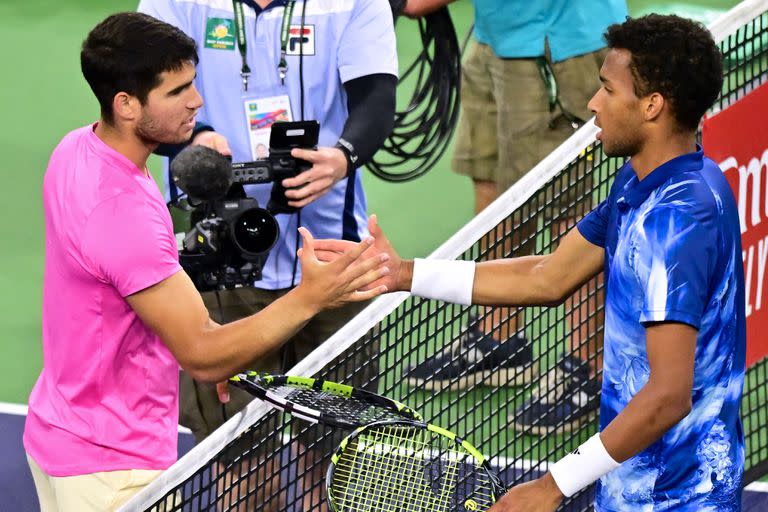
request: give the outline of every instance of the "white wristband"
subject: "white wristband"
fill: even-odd
[[[471,261],[447,260],[427,260],[418,258],[414,260],[411,293],[424,298],[441,300],[457,304],[468,305],[472,304],[472,294],[475,270],[475,262]]]
[[[606,474],[620,466],[607,452],[598,434],[595,434],[578,448],[575,452],[567,455],[551,466],[549,469],[558,487],[566,497],[570,497],[591,484]]]

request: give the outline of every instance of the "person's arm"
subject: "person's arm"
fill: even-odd
[[[357,291],[388,271],[382,264],[387,258],[361,258],[361,253],[373,243],[370,239],[358,244],[337,261],[322,264],[315,257],[311,235],[301,227],[305,247],[299,252],[302,269],[302,281],[296,288],[255,315],[224,325],[215,324],[210,318],[201,298],[186,273],[179,272],[155,285],[128,296],[126,300],[145,324],[160,336],[184,369],[196,380],[215,382],[223,380],[248,367],[258,358],[274,350],[304,326],[308,320],[322,309],[337,307],[345,303],[367,300],[385,291],[382,286],[363,292]]]
[[[695,349],[698,330],[687,324],[671,322],[646,325],[646,346],[650,370],[650,376],[647,383],[632,399],[624,410],[599,434],[608,452],[616,462],[623,462],[649,446],[687,415],[691,409]]]
[[[407,16],[413,18],[420,17],[435,11],[442,7],[451,3],[456,0],[407,0],[403,13]]]
[[[587,241],[578,230],[573,229],[563,239],[554,252],[548,254],[495,260],[477,263],[475,267],[471,290],[471,304],[486,305],[520,306],[535,305],[553,305],[561,303],[585,282],[599,273],[603,268],[604,249]],[[410,291],[419,295],[433,298],[428,289],[421,288],[415,292],[413,288],[415,260],[403,260],[398,271],[399,280],[396,284],[396,290]],[[423,260],[425,266],[436,264],[431,260]],[[446,273],[445,279],[450,280],[451,276]],[[452,264],[472,262],[448,262]]]
[[[349,115],[336,147],[343,151],[347,160],[347,173],[368,163],[382,146],[394,127],[396,102],[397,77],[390,74],[380,73],[352,79],[344,84],[347,99]],[[377,122],[370,122],[373,118]]]
[[[692,390],[697,329],[687,324],[672,322],[649,324],[646,328],[646,345],[650,369],[650,375],[647,382],[630,401],[626,407],[599,435],[603,448],[616,466],[640,452],[658,440],[666,432],[684,418],[691,410]],[[580,478],[600,465],[591,461],[592,453],[580,447],[578,455],[572,454],[555,464],[552,470],[539,479],[512,488],[489,512],[546,511],[554,511],[564,497],[564,492],[571,493],[581,484]],[[568,484],[574,484],[573,490],[569,488]],[[558,485],[562,485],[566,489],[562,491]]]
[[[369,218],[369,230],[375,241],[374,246],[367,252],[367,256],[384,253],[389,256],[388,267],[392,272],[373,285],[385,285],[389,291],[408,291],[424,297],[448,300],[448,297],[438,297],[442,290],[414,289],[414,267],[420,263],[422,276],[419,280],[426,283],[443,283],[453,288],[458,281],[466,289],[456,294],[466,296],[464,303],[491,305],[536,305],[557,304],[602,270],[605,249],[591,243],[576,228],[567,234],[553,253],[547,255],[502,259],[479,263],[433,260],[402,260],[379,226],[376,214]],[[340,240],[316,240],[315,245],[318,257],[324,261],[331,261],[352,247],[352,242]]]
[[[292,150],[292,156],[306,160],[313,164],[312,168],[292,178],[283,180],[290,206],[303,207],[327,193],[334,184],[348,176],[351,171],[367,163],[382,145],[391,132],[394,124],[397,78],[393,75],[381,73],[363,76],[346,82],[344,87],[347,94],[348,116],[342,134],[336,147],[321,147],[316,150],[296,149]]]

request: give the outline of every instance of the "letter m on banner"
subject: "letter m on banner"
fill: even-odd
[[[704,120],[703,129],[703,144],[706,155],[718,163],[733,189],[738,205],[742,239],[742,255],[744,264],[747,326],[747,366],[751,365],[768,355],[768,293],[766,267],[768,260],[768,168],[768,130],[765,123],[768,118],[768,84],[763,84],[726,109]]]

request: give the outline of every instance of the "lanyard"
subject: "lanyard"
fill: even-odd
[[[248,91],[248,82],[251,72],[247,62],[247,42],[245,32],[245,20],[242,3],[238,0],[233,0],[233,6],[235,14],[235,30],[238,48],[242,59],[241,77],[244,90]],[[290,29],[290,25],[296,0],[288,0],[284,9],[281,27],[281,47],[280,60],[277,67],[278,73],[281,80],[281,84],[284,85],[287,74],[288,68],[286,57]]]

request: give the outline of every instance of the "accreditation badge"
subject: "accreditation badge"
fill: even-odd
[[[279,122],[293,121],[288,94],[255,99],[245,99],[244,107],[251,151],[252,160],[259,160],[269,157],[269,143],[272,124]]]

